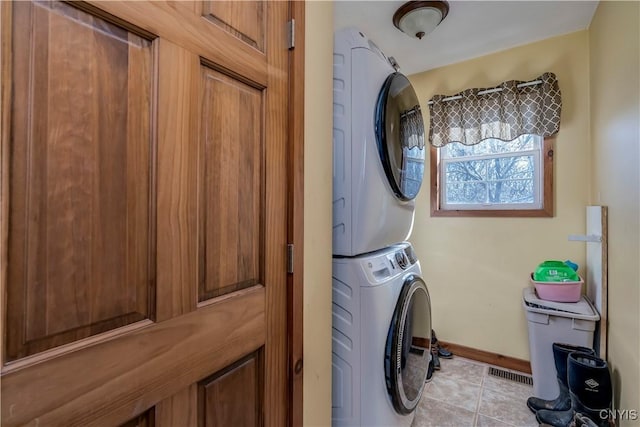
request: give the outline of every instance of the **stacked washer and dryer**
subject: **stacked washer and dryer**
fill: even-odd
[[[334,48],[333,213],[333,272],[332,421],[334,426],[410,426],[423,391],[430,359],[431,317],[429,293],[421,275],[420,265],[408,239],[413,226],[415,202],[423,177],[425,153],[423,121],[418,99],[408,79],[394,68],[393,62],[369,39],[356,29],[345,29],[335,33]]]

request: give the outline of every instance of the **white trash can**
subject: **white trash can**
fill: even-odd
[[[557,375],[553,355],[552,344],[556,342],[592,348],[595,326],[600,317],[596,309],[586,297],[582,296],[577,303],[564,303],[548,301],[539,299],[533,287],[526,287],[523,293],[523,305],[528,323],[528,334],[533,380],[534,396],[548,400],[556,398],[560,392],[556,379]]]

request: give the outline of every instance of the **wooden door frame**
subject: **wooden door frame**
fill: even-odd
[[[289,124],[288,167],[289,172],[287,197],[288,213],[288,242],[294,246],[293,273],[288,274],[287,281],[288,292],[287,311],[288,326],[287,330],[288,338],[289,408],[289,426],[301,426],[303,422],[303,282],[304,210],[304,103],[305,21],[305,1],[290,1],[290,15],[294,22],[295,47],[290,50],[290,63]]]

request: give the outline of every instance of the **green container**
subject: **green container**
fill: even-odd
[[[562,261],[553,260],[549,260],[543,262],[538,266],[533,274],[534,281],[545,282],[575,282],[580,281],[580,279],[576,272]]]

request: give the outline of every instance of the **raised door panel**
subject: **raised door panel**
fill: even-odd
[[[13,79],[11,137],[9,145],[11,156],[7,306],[7,360],[13,360],[153,316],[153,264],[149,247],[152,241],[151,156],[152,42],[124,29],[62,3],[37,3],[15,2],[13,6],[12,53],[11,63]]]
[[[205,17],[226,31],[232,34],[251,46],[261,51],[264,51],[264,43],[265,23],[264,19],[266,3],[262,1],[229,1],[209,0],[203,2],[203,13]]]
[[[220,372],[200,382],[198,391],[199,399],[199,427],[223,427],[227,426],[244,427],[262,426],[262,359],[260,351],[258,351]]]
[[[153,407],[143,413],[120,425],[120,427],[156,427],[155,418],[155,412]]]
[[[200,235],[201,262],[199,301],[210,299],[229,292],[262,283],[261,265],[260,260],[263,255],[263,180],[263,137],[262,133],[263,105],[261,91],[202,65],[202,92],[203,96],[201,121],[202,171],[202,194],[201,213],[202,231]]]

